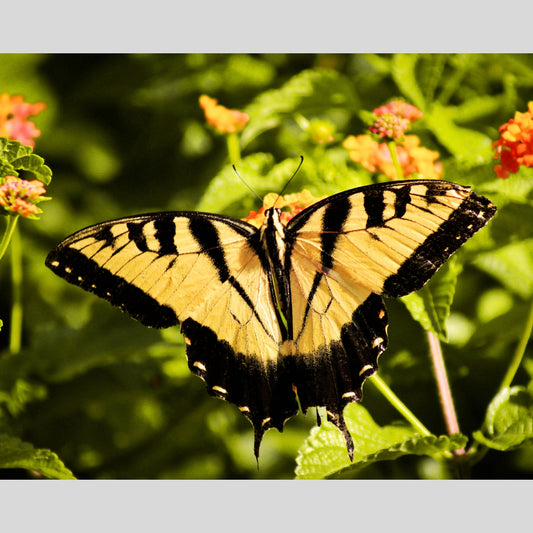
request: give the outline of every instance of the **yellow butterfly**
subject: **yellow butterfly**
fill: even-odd
[[[200,212],[162,212],[124,218],[91,226],[63,240],[47,257],[46,263],[57,275],[113,303],[147,326],[162,328],[179,324],[186,339],[188,364],[192,372],[206,381],[208,393],[235,404],[254,426],[256,458],[264,431],[273,427],[282,432],[284,422],[298,412],[297,394],[303,412],[311,406],[326,406],[327,418],[339,428],[346,440],[348,453],[352,458],[353,444],[343,418],[343,408],[350,402],[361,400],[363,381],[377,370],[377,358],[387,347],[387,315],[382,296],[400,297],[421,288],[453,252],[493,217],[497,208],[487,199],[458,184],[437,180],[411,180],[378,184],[352,189],[326,198],[304,209],[285,225],[280,221],[281,211],[274,207],[265,211],[265,220],[260,228],[230,217]]]

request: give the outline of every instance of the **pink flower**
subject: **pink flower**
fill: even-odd
[[[26,217],[39,214],[41,211],[35,204],[42,200],[42,195],[47,193],[43,183],[38,180],[27,181],[13,176],[5,176],[3,185],[0,185],[0,204],[8,213],[17,214]]]
[[[405,119],[411,122],[413,122],[421,118],[423,114],[421,110],[410,104],[402,100],[392,100],[386,104],[374,109],[373,113],[378,116],[388,114],[396,115]]]
[[[0,94],[0,136],[6,137],[12,140],[17,140],[26,145],[35,146],[34,138],[40,136],[41,132],[36,128],[34,123],[28,120],[29,116],[36,115],[46,108],[46,104],[42,102],[32,104],[24,101],[21,95],[10,96],[7,92]]]

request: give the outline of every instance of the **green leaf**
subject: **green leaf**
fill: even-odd
[[[278,169],[271,177],[270,173],[274,167],[274,158],[271,154],[263,153],[255,153],[242,159],[235,167],[242,179],[248,186],[242,183],[231,165],[226,165],[211,181],[196,208],[200,211],[219,213],[224,213],[234,216],[240,216],[245,217],[253,206],[258,209],[258,200],[251,192],[248,187],[252,188],[259,195],[270,192],[274,186],[279,190],[291,174],[289,170],[282,177]],[[292,173],[297,166],[297,162],[292,168]],[[275,183],[269,178],[275,178]]]
[[[517,173],[512,175],[512,179],[506,179],[496,178],[493,172],[494,179],[485,182],[476,188],[476,192],[488,195],[497,206],[500,211],[509,204],[520,204],[533,205],[533,181],[531,177],[530,169],[521,167]],[[501,217],[501,212],[498,216]]]
[[[402,297],[401,299],[414,319],[419,322],[426,331],[431,331],[437,335],[441,340],[446,341],[447,337],[446,321],[450,313],[451,306],[454,298],[457,279],[462,269],[462,264],[457,261],[457,256],[453,255],[447,262],[435,275],[427,285],[415,293]]]
[[[478,254],[472,261],[474,265],[491,276],[498,280],[501,284],[514,293],[524,298],[529,298],[533,293],[533,239],[526,240],[528,241],[515,242],[505,246],[497,248],[493,250]]]
[[[404,96],[413,104],[423,111],[425,108],[425,99],[416,77],[416,68],[419,58],[419,54],[394,54],[391,65],[391,72],[394,81]]]
[[[76,479],[72,473],[63,463],[56,454],[46,449],[36,449],[30,444],[22,441],[15,437],[4,434],[0,434],[0,468],[20,468],[35,472],[45,477],[53,479],[71,480]]]
[[[322,479],[349,469],[355,473],[366,466],[376,461],[393,460],[404,455],[425,455],[440,458],[443,453],[464,447],[468,438],[462,435],[444,436],[423,436],[409,426],[397,425],[380,426],[376,424],[366,409],[361,404],[351,403],[345,409],[344,414],[346,423],[354,442],[354,458],[352,464],[349,459],[344,438],[338,429],[331,423],[325,422],[319,427],[314,428],[300,449],[297,457],[296,478],[301,479]]]
[[[447,108],[450,113],[450,118],[457,123],[464,123],[482,119],[490,115],[497,113],[505,102],[506,94],[501,95],[485,95],[473,96],[455,107],[449,107]]]
[[[21,170],[32,174],[35,178],[47,185],[51,182],[52,172],[48,166],[44,164],[44,159],[38,155],[34,154],[31,146],[25,145],[18,141],[11,141],[2,137],[0,140],[0,177],[8,175],[13,175],[18,176]]]
[[[322,112],[329,112],[333,109],[356,110],[357,102],[353,86],[350,81],[341,74],[332,70],[313,69],[300,72],[294,76],[280,88],[267,91],[259,95],[244,111],[250,115],[250,120],[241,135],[241,146],[245,146],[262,133],[279,125],[286,116],[298,112],[305,116]]]
[[[490,162],[493,156],[492,149],[492,141],[490,137],[478,131],[457,126],[453,121],[449,108],[440,105],[435,103],[428,112],[425,113],[424,118],[428,128],[432,131],[442,145],[456,158],[458,162],[468,167]]]
[[[482,430],[474,432],[473,437],[479,442],[493,449],[504,451],[512,450],[533,439],[533,396],[531,388],[527,389],[522,386],[515,386],[501,390],[491,402],[487,409],[485,421]]]

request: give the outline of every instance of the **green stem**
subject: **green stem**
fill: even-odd
[[[382,379],[375,373],[370,380],[378,389],[398,412],[414,427],[422,434],[430,437],[431,433],[416,417],[394,393]]]
[[[230,162],[234,165],[238,163],[241,157],[239,141],[239,137],[237,133],[231,133],[227,135],[227,145]]]
[[[388,141],[387,145],[391,154],[391,156],[395,169],[397,177],[398,180],[402,180],[404,178],[403,173],[403,171],[398,158],[396,147],[396,145],[394,141]]]
[[[21,347],[23,310],[22,301],[22,282],[23,278],[22,271],[22,250],[20,233],[16,228],[13,232],[11,244],[11,267],[12,289],[11,323],[10,330],[10,342],[9,349],[12,354],[16,354],[20,352]]]
[[[8,247],[12,237],[18,221],[19,215],[13,216],[9,215],[5,218],[7,218],[7,223],[5,232],[0,243],[0,258],[1,260],[6,251]]]
[[[522,361],[529,340],[533,329],[533,299],[530,306],[530,307],[528,316],[518,345],[512,358],[511,363],[504,377],[500,386],[499,391],[503,390],[505,388],[510,387],[516,373]]]

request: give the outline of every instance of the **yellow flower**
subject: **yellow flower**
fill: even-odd
[[[202,95],[199,99],[200,106],[204,111],[207,122],[220,132],[228,134],[238,132],[242,130],[249,120],[249,115],[237,110],[231,110],[221,105],[218,105],[218,101],[206,95]]]
[[[314,119],[309,122],[308,131],[309,136],[312,141],[318,144],[325,144],[330,143],[334,141],[335,126],[328,121],[318,119]]]

